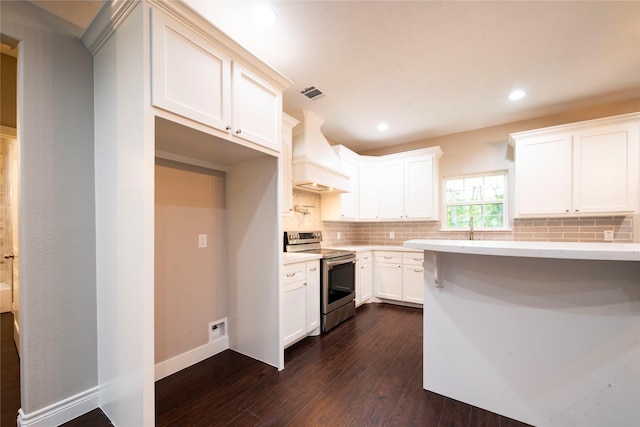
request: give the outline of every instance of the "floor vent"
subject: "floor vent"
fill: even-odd
[[[300,93],[306,97],[311,100],[315,100],[324,96],[326,95],[318,88],[314,86],[310,86],[300,91]]]

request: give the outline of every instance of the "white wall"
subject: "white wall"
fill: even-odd
[[[156,159],[155,173],[155,364],[159,363],[206,345],[209,341],[208,324],[227,317],[227,290],[226,223],[227,213],[225,201],[226,176],[224,172],[158,159]],[[199,237],[203,233],[207,238],[206,247],[199,247]]]
[[[95,55],[95,101],[96,237],[100,406],[115,425],[135,427],[153,425],[154,421],[154,277],[154,141],[153,118],[150,112],[150,86],[145,76],[149,75],[149,39],[148,10],[143,3],[128,3],[135,7],[121,23],[117,31]]]
[[[19,136],[21,143],[21,207],[20,211],[21,279],[21,379],[22,409],[25,415],[97,386],[95,253],[93,139],[93,91],[92,56],[77,38],[70,36],[72,30],[55,18],[26,2],[3,2],[1,6],[1,33],[20,41],[19,78]]]

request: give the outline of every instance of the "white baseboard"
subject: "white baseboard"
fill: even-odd
[[[157,381],[170,375],[204,360],[229,348],[229,343],[228,336],[226,335],[217,340],[181,354],[165,361],[159,363],[155,365],[155,380]]]
[[[21,407],[18,412],[17,427],[45,427],[56,426],[65,423],[78,417],[99,407],[99,387],[94,387],[83,392],[28,414],[25,414]]]

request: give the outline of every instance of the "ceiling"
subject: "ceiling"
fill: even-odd
[[[312,110],[325,119],[323,133],[331,140],[361,152],[382,146],[402,143],[640,97],[640,1],[332,1],[218,1],[186,0],[188,4],[235,40],[294,82],[284,95],[284,111],[299,118],[303,109]],[[259,4],[269,4],[279,17],[275,25],[265,28],[252,23],[252,9]],[[34,2],[39,5],[46,3],[72,4],[70,8],[52,12],[65,16],[87,3],[95,7],[98,1]],[[326,95],[310,101],[298,92],[309,86],[319,87]],[[507,100],[508,93],[517,87],[529,94],[517,102]],[[387,122],[390,128],[383,133],[375,129],[380,122]]]

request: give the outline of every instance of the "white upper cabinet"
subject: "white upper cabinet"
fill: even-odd
[[[437,220],[439,216],[439,172],[438,163],[442,152],[439,146],[381,157],[379,166],[378,217],[382,220]]]
[[[233,62],[233,134],[239,137],[277,150],[280,150],[280,143],[282,108],[282,92],[237,62]]]
[[[282,109],[282,90],[257,74],[203,33],[194,31],[157,10],[153,10],[152,21],[152,102],[154,106],[205,125],[222,132],[227,139],[240,138],[280,152]]]
[[[380,175],[378,198],[378,217],[381,219],[398,219],[404,217],[404,188],[405,184],[404,173],[404,161],[401,159],[394,159],[390,160],[384,160],[380,162],[379,169],[379,177]]]
[[[638,212],[640,173],[640,114],[630,114],[515,134],[511,136],[515,143],[516,199],[516,216],[561,216],[618,214]]]
[[[570,212],[571,206],[572,147],[571,136],[567,134],[561,134],[523,140],[517,143],[515,169],[516,167],[516,188],[517,212],[521,215],[541,214],[550,215],[562,214]]]
[[[359,190],[358,207],[360,220],[374,220],[378,219],[378,207],[379,175],[378,162],[369,159],[361,159],[359,163]]]
[[[281,174],[282,192],[282,200],[281,204],[283,213],[288,214],[293,213],[292,176],[292,130],[299,122],[298,120],[284,113],[283,112],[282,131],[281,159],[282,165],[280,169]]]
[[[209,126],[225,131],[231,131],[231,57],[211,43],[157,10],[152,10],[152,99],[153,105]]]
[[[442,151],[439,147],[428,148],[378,157],[368,156],[360,156],[341,146],[333,147],[340,155],[343,167],[349,173],[352,184],[351,193],[335,194],[330,193],[322,195],[322,220],[355,220],[364,221],[387,220],[437,220],[439,215],[439,161]],[[339,153],[349,153],[349,156],[344,156]]]
[[[405,161],[404,206],[404,217],[408,219],[420,218],[433,219],[437,219],[440,211],[438,204],[439,175],[437,165],[437,155],[423,155],[413,157]]]
[[[574,171],[573,208],[576,213],[627,212],[635,212],[638,194],[638,172],[640,161],[638,154],[638,123],[633,124],[629,123],[612,126],[603,126],[587,131],[576,133],[574,137]]]

